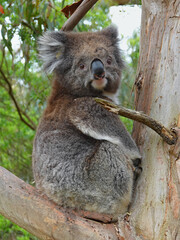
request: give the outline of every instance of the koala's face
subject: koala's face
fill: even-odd
[[[60,32],[46,32],[39,40],[39,48],[40,56],[44,62],[44,69],[49,73],[54,72],[57,79],[61,82],[62,86],[68,90],[72,94],[79,96],[94,96],[115,94],[119,86],[121,74],[121,70],[123,66],[118,47],[117,31],[112,26],[102,31],[98,32],[88,32],[79,33],[58,31]]]

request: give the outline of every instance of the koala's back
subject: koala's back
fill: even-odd
[[[115,217],[120,213],[124,213],[127,209],[128,205],[131,201],[133,184],[133,169],[132,162],[122,147],[107,141],[101,141],[85,135],[71,124],[67,116],[68,109],[73,107],[73,99],[69,98],[69,102],[65,104],[54,104],[50,112],[46,111],[40,123],[34,143],[33,158],[33,163],[34,175],[37,187],[47,194],[48,197],[53,200],[61,206],[102,213],[111,214]],[[68,102],[63,97],[58,103]],[[116,121],[119,121],[118,116]],[[101,111],[108,111],[103,109]]]

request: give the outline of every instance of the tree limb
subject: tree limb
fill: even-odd
[[[116,228],[115,224],[105,224],[98,222],[79,217],[74,213],[60,208],[54,203],[50,201],[45,197],[36,189],[15,176],[4,168],[0,167],[0,214],[1,214],[25,229],[40,239],[59,240],[59,239],[88,240],[92,239],[101,240],[108,239],[119,240],[115,229]]]
[[[92,7],[98,0],[84,0],[76,10],[67,21],[66,21],[61,30],[66,31],[68,31],[73,30],[73,29],[78,23]]]
[[[105,108],[111,112],[125,117],[142,123],[146,125],[155,131],[162,137],[164,141],[170,145],[172,145],[176,143],[177,139],[177,135],[175,131],[171,131],[166,128],[160,123],[150,117],[144,113],[129,109],[116,105],[113,103],[103,99],[99,98],[95,98],[95,100],[98,104],[99,103]]]

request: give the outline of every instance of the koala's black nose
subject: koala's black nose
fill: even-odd
[[[91,70],[94,77],[94,79],[95,79],[97,80],[105,77],[104,65],[103,64],[99,59],[95,59],[95,61],[94,59],[91,65]]]

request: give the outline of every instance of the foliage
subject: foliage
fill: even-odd
[[[122,91],[120,93],[120,102],[123,103],[123,106],[133,109],[134,107],[134,98],[133,87],[135,79],[138,62],[139,56],[139,30],[138,32],[134,32],[132,38],[128,39],[127,43],[128,45],[128,52],[125,58],[128,63],[128,65],[126,62],[126,65],[122,75],[121,86]]]
[[[7,219],[0,215],[0,239],[3,240],[11,240],[15,239],[18,240],[39,240],[35,237],[34,237],[26,231],[18,226]]]
[[[139,55],[139,31],[135,32],[134,31],[132,38],[128,39],[127,43],[128,45],[128,52],[125,58],[128,63],[126,65],[122,75],[121,85],[120,100],[121,105],[123,105],[125,107],[132,109],[134,109],[134,95],[133,88],[135,80],[137,67],[138,63]],[[131,132],[133,127],[133,121],[129,119],[122,117],[121,119],[124,123],[129,132]]]
[[[129,4],[132,5],[136,5],[134,4],[138,5],[142,5],[142,0],[130,0]]]
[[[140,0],[129,0],[129,2],[120,0],[104,0],[105,2],[111,6],[124,5],[124,4],[127,5],[142,5],[142,1]]]

